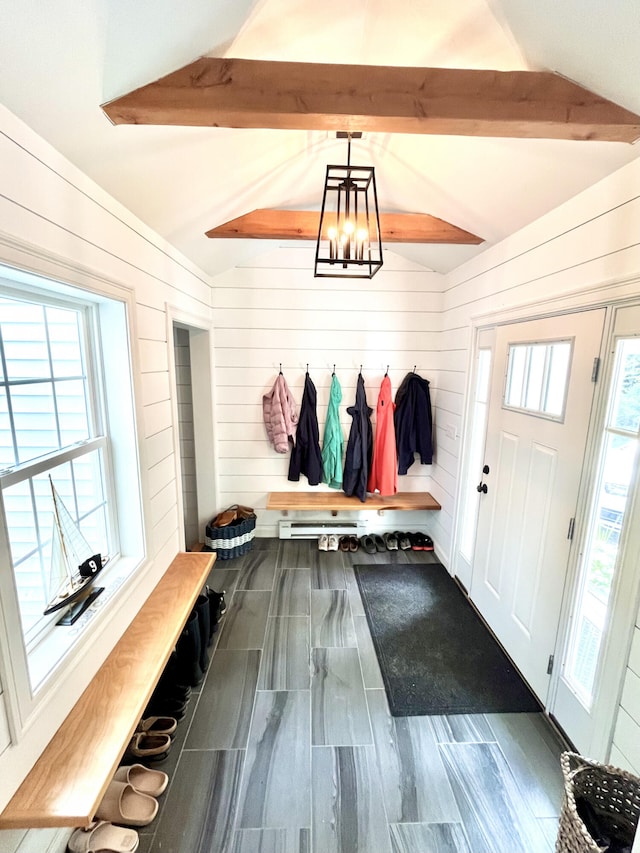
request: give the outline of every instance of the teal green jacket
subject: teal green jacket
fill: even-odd
[[[323,466],[323,482],[335,489],[341,489],[343,473],[342,459],[343,453],[343,435],[339,417],[339,406],[342,399],[342,393],[340,384],[335,374],[333,374],[323,440],[322,456]]]

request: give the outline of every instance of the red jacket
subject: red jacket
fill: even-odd
[[[376,431],[372,464],[368,484],[368,491],[372,493],[377,491],[383,496],[389,496],[397,493],[397,457],[394,418],[395,405],[392,399],[390,378],[386,374],[382,381],[377,402],[376,417]]]

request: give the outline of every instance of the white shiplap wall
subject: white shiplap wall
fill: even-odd
[[[448,276],[443,299],[443,320],[440,357],[446,361],[448,354],[462,369],[467,364],[471,340],[469,332],[474,321],[481,322],[489,315],[502,312],[503,318],[530,315],[551,310],[555,307],[578,308],[586,305],[640,297],[640,160],[636,160],[534,223],[456,270]],[[637,628],[614,737],[612,760],[631,770],[640,771],[640,642]],[[442,375],[440,392],[455,400],[466,381],[464,373],[455,375],[447,373]],[[466,354],[459,351],[462,344],[467,350]]]
[[[611,757],[611,764],[628,769],[640,777],[640,625],[636,624],[625,678],[616,727],[614,733]]]
[[[0,106],[0,262],[39,271],[54,268],[61,279],[108,293],[127,292],[131,308],[130,337],[133,363],[147,559],[116,614],[101,623],[101,642],[88,644],[76,658],[73,670],[61,670],[46,701],[46,714],[38,707],[13,745],[0,756],[0,810],[51,737],[179,549],[179,528],[175,449],[177,442],[169,368],[167,305],[198,319],[206,326],[210,320],[210,285],[206,276],[67,161],[9,112]],[[137,488],[137,477],[132,473],[131,487]]]
[[[430,381],[435,422],[448,421],[450,411],[460,410],[459,391],[441,390],[444,375],[448,376],[447,386],[455,386],[459,362],[449,354],[442,360],[439,350],[443,277],[386,251],[383,269],[371,280],[314,279],[313,275],[314,246],[298,245],[266,251],[247,265],[220,275],[213,279],[220,506],[240,502],[258,509],[258,533],[275,535],[278,514],[264,511],[267,492],[310,488],[304,475],[298,484],[287,481],[289,455],[277,454],[267,441],[262,412],[262,396],[272,388],[280,366],[299,406],[301,402],[306,365],[318,392],[318,418],[322,442],[333,365],[342,386],[343,400],[340,411],[346,445],[351,420],[345,409],[354,402],[357,377],[361,364],[369,405],[375,410],[380,384],[388,364],[394,393],[407,372],[417,365],[417,372]],[[416,462],[406,476],[399,479],[399,490],[432,492],[445,508],[442,514],[450,517],[454,468],[449,450],[437,443],[436,464],[427,467]],[[436,513],[387,513],[383,518],[367,513],[372,529],[434,529]]]

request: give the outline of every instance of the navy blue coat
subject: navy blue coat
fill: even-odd
[[[306,373],[304,390],[295,438],[295,444],[291,454],[288,476],[288,481],[298,481],[301,473],[306,475],[310,485],[317,485],[322,481],[323,467],[321,451],[319,441],[319,429],[317,417],[317,394],[316,389],[308,373]]]
[[[414,454],[418,453],[422,464],[432,464],[432,414],[429,390],[429,381],[412,372],[407,374],[398,389],[395,400],[396,408],[394,415],[394,421],[398,458],[398,473],[403,476],[414,462]]]
[[[363,503],[366,499],[367,493],[367,484],[372,460],[373,440],[371,418],[372,409],[367,405],[363,376],[359,373],[357,383],[356,398],[354,406],[347,408],[347,412],[353,419],[348,440],[343,477],[343,490],[346,495],[356,495]]]

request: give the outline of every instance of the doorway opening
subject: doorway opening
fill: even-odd
[[[197,326],[191,318],[179,312],[173,312],[172,323],[173,348],[172,369],[174,390],[174,421],[178,426],[175,438],[176,471],[180,487],[178,491],[178,503],[183,522],[182,547],[187,550],[199,550],[204,539],[206,525],[216,512],[217,498],[217,479],[215,461],[215,451],[213,393],[213,368],[211,350],[210,329]]]
[[[182,512],[185,545],[187,550],[192,550],[199,541],[199,535],[194,428],[193,395],[189,329],[175,325],[173,328],[174,336],[173,342],[174,348],[176,397],[178,413],[178,431],[181,478]]]

